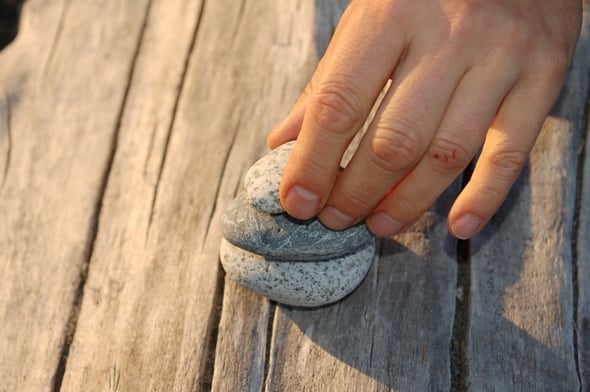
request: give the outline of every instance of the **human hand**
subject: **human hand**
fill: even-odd
[[[341,19],[331,43],[306,89],[283,122],[269,134],[268,145],[273,148],[289,140],[298,140],[283,174],[280,188],[281,202],[288,213],[301,220],[317,216],[326,226],[336,230],[348,227],[366,218],[369,228],[379,236],[390,236],[402,231],[418,219],[465,168],[480,149],[481,153],[470,181],[455,201],[448,218],[449,229],[457,238],[470,238],[479,231],[498,209],[524,165],[545,119],[558,95],[579,35],[582,4],[581,0],[353,0]],[[348,166],[340,172],[339,167],[342,156],[352,138],[360,130],[379,94],[390,79],[391,85],[376,113],[375,117]]]

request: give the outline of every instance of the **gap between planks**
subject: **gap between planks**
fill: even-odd
[[[99,194],[92,219],[92,224],[88,235],[90,244],[84,258],[85,262],[81,266],[79,282],[75,294],[66,326],[64,339],[56,372],[53,378],[54,382],[52,391],[57,392],[61,390],[69,356],[70,349],[75,335],[82,302],[84,298],[84,291],[93,254],[99,230],[101,212],[104,198],[118,145],[118,138],[121,127],[121,121],[125,112],[126,105],[133,77],[134,72],[146,29],[152,3],[152,0],[148,0],[146,10],[143,16],[142,23],[137,43],[136,43],[128,76],[127,75],[123,99],[117,117],[116,126],[111,143],[111,147],[106,166],[99,190]],[[59,26],[51,53],[55,51],[55,43],[61,34],[67,7],[71,3],[68,1],[62,13]]]
[[[467,378],[468,364],[466,350],[469,327],[469,310],[471,287],[471,240],[457,240],[457,271],[456,292],[455,313],[453,321],[453,328],[450,349],[450,358],[451,390],[456,391],[462,391],[467,389]],[[461,190],[465,188],[471,178],[475,164],[474,160],[463,172],[461,180]]]
[[[581,391],[585,386],[585,381],[583,377],[582,361],[580,357],[579,339],[580,339],[579,333],[584,331],[578,331],[579,322],[581,317],[579,308],[580,300],[580,284],[579,265],[582,261],[578,249],[578,244],[584,240],[582,237],[583,233],[580,220],[583,209],[584,197],[584,187],[585,167],[587,159],[587,147],[590,122],[590,80],[589,85],[587,90],[589,93],[586,97],[585,108],[583,116],[581,146],[578,152],[577,158],[576,183],[575,187],[576,191],[574,206],[574,215],[572,231],[571,251],[572,257],[572,266],[573,314],[574,322],[573,335],[574,360]]]
[[[177,116],[180,99],[185,86],[185,82],[187,77],[190,60],[193,54],[200,26],[203,19],[204,11],[206,4],[206,0],[202,0],[198,13],[194,29],[189,46],[186,57],[184,61],[181,76],[179,89],[172,110],[172,115],[164,143],[163,150],[164,152],[159,167],[154,192],[150,209],[149,218],[146,231],[146,244],[148,239],[154,216],[156,203],[157,203],[161,180],[168,154],[170,142]],[[150,0],[150,9],[151,7],[152,0]],[[149,11],[146,17],[149,18]]]

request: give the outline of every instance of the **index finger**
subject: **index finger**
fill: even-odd
[[[288,213],[297,219],[308,219],[316,215],[327,200],[337,177],[342,157],[350,141],[361,128],[370,110],[393,71],[404,49],[406,41],[401,32],[402,21],[377,6],[353,2],[345,12],[325,55],[311,80],[301,131],[288,163],[285,168],[280,187],[281,202]]]

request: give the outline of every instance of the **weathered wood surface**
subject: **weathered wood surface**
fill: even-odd
[[[586,116],[586,122],[582,130],[585,134],[585,140],[581,140],[578,146],[579,155],[576,189],[576,201],[573,226],[574,246],[573,250],[574,288],[573,292],[575,309],[575,332],[577,336],[576,344],[577,354],[577,362],[582,391],[590,391],[590,160],[587,155],[590,150],[590,137],[588,137],[588,121]],[[580,66],[580,83],[579,88],[587,88],[589,83],[587,70],[590,66],[590,58],[586,56],[580,56],[579,62],[587,61],[586,67]],[[588,28],[586,24],[586,34],[588,34]]]
[[[104,184],[107,179],[109,163],[114,147],[113,143],[140,33],[147,2],[104,2],[32,1],[27,3],[19,36],[0,56],[0,236],[0,373],[3,379],[0,389],[8,391],[51,390],[59,375],[61,358],[75,323],[76,303],[91,252]]]
[[[590,27],[586,16],[578,48],[566,85],[544,126],[531,155],[529,163],[513,188],[506,202],[482,233],[471,242],[471,288],[467,343],[465,359],[468,369],[467,388],[476,391],[484,389],[492,391],[515,390],[554,391],[561,390],[574,391],[580,388],[577,362],[575,325],[576,311],[576,262],[588,263],[588,253],[579,253],[578,261],[573,257],[574,223],[577,213],[577,177],[579,154],[585,133],[589,82]],[[581,296],[579,301],[586,302],[588,297]],[[580,341],[586,338],[581,330]]]
[[[336,390],[442,391],[447,390],[586,390],[590,385],[590,164],[578,147],[585,143],[590,41],[587,24],[567,84],[513,193],[490,227],[472,242],[457,242],[446,232],[445,215],[461,185],[455,183],[409,233],[379,241],[379,254],[361,287],[340,303],[309,311],[279,306],[226,281],[218,263],[219,215],[241,185],[244,169],[265,152],[264,139],[268,130],[282,117],[304,87],[347,1],[280,0],[240,1],[169,0],[105,1],[74,0],[26,1],[19,37],[0,54],[0,350],[1,390],[113,390],[233,390]]]

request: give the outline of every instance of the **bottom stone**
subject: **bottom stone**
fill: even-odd
[[[373,240],[356,252],[333,259],[324,261],[296,261],[274,260],[252,253],[235,246],[223,239],[220,248],[220,254],[221,262],[228,276],[242,286],[277,302],[289,305],[305,307],[313,307],[325,305],[340,300],[355,289],[362,281],[371,266],[375,250],[375,244]]]

